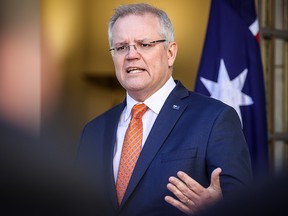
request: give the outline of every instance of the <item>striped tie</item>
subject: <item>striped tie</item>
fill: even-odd
[[[141,150],[142,144],[143,128],[142,121],[142,117],[148,108],[145,104],[136,104],[132,109],[132,115],[131,120],[127,129],[124,140],[121,156],[116,186],[117,195],[119,206],[121,203],[124,195],[132,174],[133,170],[135,166]]]

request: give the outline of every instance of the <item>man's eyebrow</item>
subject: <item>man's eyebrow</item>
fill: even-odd
[[[123,41],[115,43],[115,45],[122,45],[129,44],[127,42]]]

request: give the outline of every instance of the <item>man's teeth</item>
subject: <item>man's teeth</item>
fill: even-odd
[[[139,73],[144,71],[144,69],[135,68],[131,68],[126,71],[129,73]]]

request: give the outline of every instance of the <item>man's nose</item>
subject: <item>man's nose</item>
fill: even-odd
[[[132,44],[134,45],[129,45],[128,47],[127,56],[133,56],[139,54],[139,52],[138,52],[136,44]]]

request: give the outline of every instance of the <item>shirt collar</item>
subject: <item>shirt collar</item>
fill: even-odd
[[[156,92],[143,102],[144,104],[148,106],[150,110],[151,110],[158,115],[167,98],[173,89],[175,88],[176,84],[171,76],[163,86]],[[126,108],[124,112],[124,119],[126,122],[130,116],[132,107],[139,102],[130,97],[127,92],[126,103]]]
[[[126,101],[126,107],[124,113],[124,120],[127,121],[130,116],[131,112],[132,109],[135,104],[139,103],[139,102],[135,100],[131,97],[130,97],[127,92]]]

